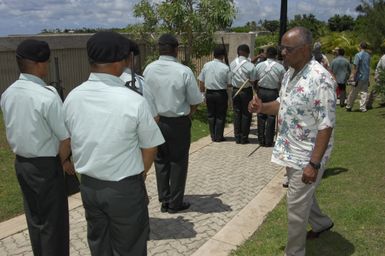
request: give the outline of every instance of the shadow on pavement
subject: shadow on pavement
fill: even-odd
[[[188,220],[186,220],[183,216],[179,216],[175,218],[159,219],[161,218],[150,218],[150,240],[178,239],[189,238],[196,237],[197,232],[194,229],[194,224]]]
[[[330,231],[323,234],[318,239],[311,241],[307,241],[306,255],[321,256],[329,255],[347,256],[353,255],[355,251],[354,245],[340,234],[338,232]]]
[[[221,212],[232,211],[232,209],[229,205],[223,204],[222,200],[217,198],[223,194],[221,194],[215,193],[217,194],[205,195],[186,195],[184,196],[185,200],[191,203],[191,207],[187,210],[192,212],[209,213],[216,213]]]
[[[334,168],[328,168],[324,171],[323,178],[328,178],[326,177],[338,175],[344,172],[347,172],[348,170],[348,169],[341,167],[336,167]]]

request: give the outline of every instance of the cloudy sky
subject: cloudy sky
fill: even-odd
[[[43,29],[68,28],[100,28],[123,27],[129,24],[140,23],[141,20],[133,17],[132,12],[133,5],[140,0],[0,0],[0,36],[4,36],[12,34],[33,34],[41,32]],[[347,14],[356,17],[355,8],[361,1],[359,0],[288,0],[288,15],[290,19],[296,14],[306,14],[313,13],[317,19],[326,20],[335,14]],[[248,21],[254,21],[258,22],[261,19],[279,19],[280,11],[280,0],[235,0],[237,11],[237,16],[234,22],[234,26],[243,25]]]

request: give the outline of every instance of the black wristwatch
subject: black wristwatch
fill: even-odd
[[[319,163],[317,164],[311,161],[309,161],[309,165],[313,167],[314,169],[319,170],[321,166],[321,164]]]

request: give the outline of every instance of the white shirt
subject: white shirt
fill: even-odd
[[[76,171],[82,174],[102,180],[117,181],[141,173],[144,169],[141,148],[151,148],[164,143],[163,137],[151,114],[146,100],[140,95],[124,86],[124,82],[118,77],[102,73],[91,73],[88,80],[71,91],[64,102],[65,122],[71,135],[72,154]]]
[[[277,140],[273,150],[272,161],[278,164],[296,169],[302,169],[308,164],[315,145],[315,141],[318,131],[331,127],[335,127],[336,115],[336,83],[328,71],[320,64],[316,60],[311,60],[296,76],[291,79],[294,70],[290,68],[285,74],[279,96],[277,100],[280,104],[278,119],[279,130]],[[327,161],[330,156],[333,144],[333,133],[326,151],[321,162],[322,165]]]
[[[155,98],[155,103],[159,116],[172,117],[176,117],[185,116],[190,114],[190,105],[196,105],[204,101],[198,87],[197,82],[191,69],[188,67],[179,63],[176,58],[171,56],[161,55],[159,59],[149,64],[145,69],[143,74],[144,76],[145,83],[149,90]]]
[[[215,59],[211,61],[206,63],[203,67],[199,76],[198,79],[203,82],[206,88],[210,90],[223,90],[227,89],[227,85],[231,83],[231,79],[229,67],[221,61],[217,59]]]
[[[70,137],[64,125],[64,118],[61,100],[54,87],[46,85],[44,81],[34,75],[22,73],[17,81],[12,84],[1,96],[1,105],[6,131],[7,139],[13,152],[18,155],[28,158],[37,157],[52,157],[58,155],[59,142]]]

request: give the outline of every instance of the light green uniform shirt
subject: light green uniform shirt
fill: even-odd
[[[59,142],[69,137],[68,131],[65,129],[63,112],[61,99],[54,87],[46,85],[44,81],[33,75],[21,73],[19,79],[10,86],[1,96],[1,109],[2,109],[7,139],[13,152],[18,155],[28,158],[37,157],[53,157],[58,154]]]
[[[229,67],[221,61],[217,59],[215,59],[211,61],[206,63],[203,67],[198,78],[198,80],[202,81],[207,89],[212,90],[223,90],[227,89],[227,85],[231,83],[231,79]]]
[[[179,63],[175,57],[163,55],[159,57],[159,59],[149,64],[145,69],[143,74],[145,83],[151,93],[155,98],[155,105],[160,116],[171,117],[176,117],[189,115],[190,111],[190,105],[196,105],[202,102],[203,98],[198,87],[197,82],[191,69],[188,67]]]
[[[256,72],[254,64],[250,62],[247,58],[243,56],[240,56],[236,58],[236,59],[232,61],[230,65],[232,81],[232,86],[235,87],[240,88],[248,78],[250,82],[247,83],[243,88],[247,88],[251,86],[252,82],[256,80]]]
[[[275,89],[279,90],[280,88],[283,77],[286,71],[284,67],[279,63],[274,60],[275,59],[270,59],[270,58],[266,60],[257,64],[256,67],[256,79],[258,82],[258,86],[262,88],[271,89]]]
[[[72,155],[77,172],[97,179],[109,181],[118,181],[130,176],[137,175],[144,170],[141,148],[152,148],[164,143],[163,137],[151,114],[148,104],[142,96],[126,87],[124,82],[118,77],[103,73],[91,73],[88,80],[71,91],[64,102],[65,122],[71,136]]]

